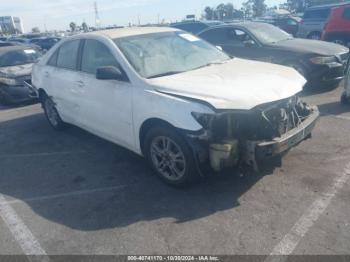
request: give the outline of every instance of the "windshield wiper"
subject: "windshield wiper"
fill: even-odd
[[[228,61],[226,59],[226,61],[222,61],[218,62],[220,61],[215,62],[211,62],[196,68],[193,70],[202,68],[207,67],[213,65],[225,64],[224,63]]]
[[[183,71],[170,71],[168,72],[167,72],[151,76],[148,77],[148,79],[156,78],[166,76],[177,74],[185,72]]]

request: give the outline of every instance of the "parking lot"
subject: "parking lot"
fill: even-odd
[[[69,254],[141,254],[145,255],[160,254],[255,254],[259,255],[280,254],[303,254],[320,255],[347,254],[350,249],[350,133],[350,108],[339,103],[342,86],[336,89],[319,92],[308,92],[303,95],[307,102],[318,105],[322,115],[311,139],[304,142],[294,149],[285,157],[282,167],[275,170],[272,174],[241,176],[236,171],[204,180],[198,185],[185,189],[174,189],[163,184],[152,172],[143,159],[121,148],[74,127],[60,133],[53,130],[48,124],[39,105],[0,109],[0,254],[48,254],[52,255]]]

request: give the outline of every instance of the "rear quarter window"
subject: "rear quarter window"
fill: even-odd
[[[77,68],[77,58],[80,44],[80,40],[75,40],[65,43],[60,47],[57,59],[57,67],[72,70],[76,70]]]
[[[50,58],[47,64],[47,65],[56,67],[57,63],[57,61],[59,49],[58,49]]]

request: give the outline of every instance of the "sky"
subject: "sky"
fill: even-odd
[[[160,21],[164,20],[168,22],[180,21],[188,14],[195,14],[199,17],[206,6],[216,6],[221,3],[231,2],[236,8],[240,8],[242,3],[246,0],[163,0],[96,0],[98,6],[100,19],[102,26],[113,25],[117,25],[124,26],[130,23],[137,24],[139,19],[141,23],[156,23],[159,15]],[[94,0],[0,0],[0,16],[18,16],[22,18],[25,31],[28,32],[34,27],[38,27],[42,30],[68,30],[70,22],[74,22],[80,25],[85,22],[90,26],[95,26]],[[273,6],[285,2],[284,0],[265,0],[267,6]]]

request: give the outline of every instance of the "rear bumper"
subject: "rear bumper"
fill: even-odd
[[[310,137],[311,133],[315,126],[320,116],[320,114],[317,107],[313,107],[313,112],[307,119],[303,121],[301,125],[292,130],[291,130],[279,138],[274,139],[273,141],[262,142],[256,144],[255,152],[256,156],[255,156],[257,160],[263,160],[271,158],[280,155],[294,147],[304,140]]]

